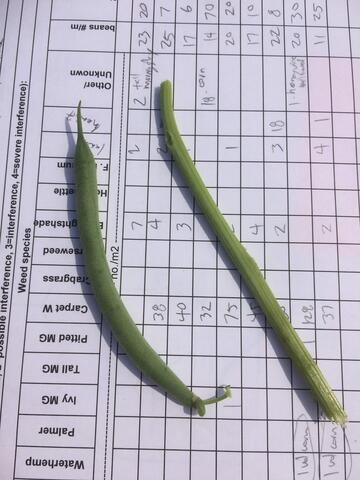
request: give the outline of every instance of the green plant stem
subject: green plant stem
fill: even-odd
[[[172,88],[170,80],[161,83],[160,94],[161,111],[166,143],[172,155],[177,167],[183,176],[197,203],[227,254],[241,275],[244,281],[293,362],[308,384],[325,415],[331,420],[341,425],[345,424],[347,420],[346,415],[343,409],[320,370],[291,324],[272,292],[258,266],[232,231],[203,182],[190,156],[177,128],[172,105]]]
[[[211,398],[203,401],[205,405],[208,405],[213,404],[226,399],[227,398],[231,397],[231,390],[230,386],[226,386],[224,389],[224,393],[221,395],[220,396]]]

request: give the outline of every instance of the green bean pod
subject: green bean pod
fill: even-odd
[[[95,160],[83,134],[81,114],[81,105],[80,101],[77,110],[77,127],[78,131],[75,155],[76,207],[79,233],[83,251],[86,272],[89,279],[96,301],[118,342],[139,370],[152,380],[172,397],[184,406],[196,408],[200,416],[205,415],[205,405],[219,401],[230,396],[230,389],[225,387],[225,393],[219,397],[206,400],[202,400],[191,391],[166,364],[145,339],[132,319],[114,285],[107,260],[99,224],[97,181]]]
[[[347,420],[344,410],[318,366],[311,356],[306,347],[293,327],[279,304],[256,263],[232,231],[203,182],[190,156],[178,130],[172,106],[172,86],[170,81],[163,81],[160,88],[160,104],[166,144],[178,168],[201,210],[226,253],[242,277],[285,349],[312,391],[321,408],[329,419],[341,425],[345,424]]]

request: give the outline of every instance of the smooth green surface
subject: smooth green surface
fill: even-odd
[[[286,316],[273,294],[264,277],[253,258],[251,257],[232,231],[203,182],[183,142],[177,127],[172,106],[172,87],[170,81],[165,81],[161,85],[160,94],[161,111],[166,143],[175,161],[177,167],[183,176],[197,203],[227,254],[241,275],[246,285],[256,300],[266,318],[276,333],[293,362],[306,381],[326,416],[331,420],[341,425],[346,424],[346,415],[343,409],[320,370]]]
[[[78,134],[75,155],[76,205],[79,232],[82,245],[86,271],[99,308],[105,317],[113,333],[123,349],[141,371],[175,399],[184,406],[197,408],[199,415],[205,415],[205,405],[214,401],[212,399],[203,401],[191,392],[189,388],[182,382],[153,349],[144,338],[130,316],[117,291],[112,279],[106,256],[99,223],[96,165],[95,160],[83,134],[81,115],[81,106],[79,102],[77,113],[77,120]],[[223,400],[223,396],[215,399],[215,401]],[[230,395],[225,390],[226,396]]]

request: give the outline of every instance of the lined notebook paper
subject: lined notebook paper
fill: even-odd
[[[360,227],[359,219],[360,45],[360,3],[356,0],[261,0],[121,0],[3,0],[0,5],[0,157],[1,213],[0,262],[0,479],[243,480],[357,480],[360,475]],[[85,271],[77,229],[73,160],[76,137],[75,112],[80,99],[87,142],[96,158],[101,227],[114,283],[143,335],[190,388],[203,397],[214,396],[222,385],[232,385],[233,398],[208,408],[204,419],[173,401],[136,370],[111,335],[96,306]],[[173,82],[175,112],[181,134],[204,181],[239,239],[254,257],[292,323],[325,374],[350,418],[346,430],[327,422],[242,281],[210,231],[165,147],[159,111],[159,85],[165,78]]]

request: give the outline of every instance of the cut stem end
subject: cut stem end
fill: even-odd
[[[206,410],[205,406],[208,405],[217,403],[231,397],[231,388],[228,384],[228,386],[224,387],[224,393],[221,395],[217,397],[216,396],[205,400],[200,399],[199,397],[195,397],[194,400],[193,404],[194,408],[196,408],[198,413],[200,416],[204,416],[206,411]]]

